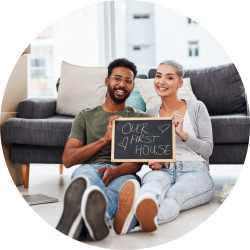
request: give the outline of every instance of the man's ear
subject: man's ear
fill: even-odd
[[[135,80],[134,78],[132,91],[134,90],[135,86]]]
[[[105,80],[105,84],[107,87],[108,83],[108,77],[106,77]]]

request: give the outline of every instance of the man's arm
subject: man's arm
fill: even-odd
[[[70,167],[73,165],[78,164],[82,162],[87,160],[93,156],[103,147],[110,142],[103,137],[98,140],[92,143],[85,145],[83,145],[81,141],[77,139],[73,138],[68,139],[68,140],[65,146],[63,154],[63,163],[66,167]]]
[[[102,178],[105,185],[107,185],[113,180],[119,177],[120,176],[128,174],[134,174],[140,170],[143,164],[141,163],[129,162],[131,163],[123,163],[117,166],[116,166],[109,168],[104,167],[100,169],[99,170],[100,173],[103,173],[103,177]]]
[[[116,167],[117,175],[119,176],[127,174],[134,174],[140,170],[142,165],[141,163],[137,163],[133,162],[127,163],[126,162],[121,164]]]
[[[99,151],[106,145],[110,143],[112,138],[112,122],[113,120],[119,118],[116,116],[111,116],[108,123],[106,132],[103,137],[94,142],[84,145],[83,144],[80,139],[72,138],[68,139],[68,140],[65,146],[62,159],[63,159],[63,164],[67,167],[71,167],[72,165],[79,164],[82,162],[87,160],[93,156]]]

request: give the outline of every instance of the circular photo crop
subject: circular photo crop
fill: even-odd
[[[248,146],[250,123],[247,99],[243,83],[236,67],[222,47],[192,18],[155,4],[130,0],[102,2],[80,9],[43,30],[27,47],[18,60],[7,83],[1,109],[1,136],[6,165],[15,184],[23,197],[36,213],[57,230],[69,237],[82,243],[109,249],[137,249],[155,246],[174,240],[197,227],[216,211],[228,196],[236,182],[244,163]]]

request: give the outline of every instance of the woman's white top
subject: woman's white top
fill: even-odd
[[[179,161],[205,161],[202,157],[195,152],[189,147],[188,148],[187,144],[180,139],[179,136],[176,135],[176,160]],[[194,137],[192,138],[197,138],[194,131],[190,118],[189,114],[186,110],[183,120],[184,118],[183,125],[183,130],[187,132],[189,136]]]

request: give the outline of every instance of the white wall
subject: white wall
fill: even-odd
[[[227,55],[223,49],[214,39],[208,32],[203,29],[197,24],[188,24],[186,17],[172,10],[155,5],[155,17],[156,51],[156,59],[157,63],[161,62],[162,60],[171,59],[175,60],[181,63],[186,68],[200,68],[209,66],[213,66],[223,64],[231,62],[231,59]],[[188,40],[198,40],[200,49],[200,56],[192,58],[188,57],[188,50],[187,48]]]
[[[98,5],[93,5],[80,10],[73,13],[69,16],[64,18],[55,24],[53,26],[54,32],[53,36],[54,54],[55,66],[55,70],[57,74],[60,72],[60,62],[64,60],[70,63],[75,64],[89,66],[96,66],[101,64],[102,60],[100,50],[100,41],[103,39],[100,36],[101,22],[99,22],[99,12]]]
[[[92,5],[74,12],[58,21],[45,29],[44,31],[39,34],[38,38],[33,41],[31,47],[31,53],[30,58],[46,58],[47,70],[47,77],[43,79],[38,79],[29,77],[28,96],[52,96],[56,95],[56,83],[61,71],[61,62],[64,60],[70,63],[85,66],[103,66],[105,62],[104,58],[105,54],[103,53],[104,49],[103,40],[104,34],[103,23],[103,4]]]
[[[115,57],[127,57],[131,60],[136,63],[140,73],[147,73],[149,68],[157,66],[160,61],[168,59],[173,59],[178,61],[186,68],[199,68],[217,65],[232,62],[223,49],[214,39],[209,33],[196,24],[188,24],[186,17],[181,14],[160,6],[148,3],[131,0],[121,0],[115,2],[115,34],[109,37],[116,40],[116,46],[113,47],[116,53]],[[107,66],[110,60],[107,56],[107,46],[110,42],[114,45],[113,41],[107,41],[107,23],[103,20],[108,17],[104,13],[104,3],[89,6],[74,12],[49,27],[39,36],[44,39],[38,39],[31,45],[46,46],[46,49],[41,50],[43,53],[52,47],[51,57],[47,55],[51,59],[49,73],[52,77],[43,81],[35,80],[32,84],[32,92],[36,95],[47,95],[56,94],[55,87],[57,79],[60,75],[60,66],[62,60],[75,64],[89,66]],[[199,40],[200,53],[199,57],[188,57],[188,40]],[[132,19],[133,14],[143,14],[150,13],[150,19]],[[142,45],[142,50],[132,50],[133,45]]]
[[[126,17],[126,21],[127,25],[126,30],[127,37],[126,41],[127,53],[127,57],[131,60],[137,65],[138,71],[141,75],[141,73],[147,74],[148,69],[155,65],[156,54],[155,49],[155,33],[156,31],[154,25],[154,20],[155,16],[154,9],[154,4],[130,0],[127,2]],[[149,15],[149,18],[143,19],[145,18],[135,19],[132,17],[135,15]],[[138,46],[140,50],[134,50],[133,47]]]
[[[127,9],[126,0],[120,0],[115,2],[115,29],[116,49],[116,56],[120,58],[121,57],[126,57],[127,55],[127,31],[126,33],[127,27],[127,18],[126,11]]]

